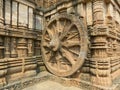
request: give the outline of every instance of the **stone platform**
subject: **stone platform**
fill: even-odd
[[[119,85],[120,81],[118,78],[116,82],[117,83],[112,84],[114,85],[110,87],[105,87],[97,85],[92,84],[92,83],[81,80],[78,80],[74,78],[71,79],[67,78],[63,78],[55,76],[45,71],[38,74],[38,75],[34,77],[24,78],[15,82],[8,83],[8,85],[1,88],[0,89],[1,90],[120,90],[120,86],[119,88],[120,84]]]
[[[60,84],[56,82],[50,81],[49,80],[41,83],[39,83],[37,84],[26,88],[22,90],[83,90],[81,89],[76,87],[70,86],[72,87],[67,87]]]

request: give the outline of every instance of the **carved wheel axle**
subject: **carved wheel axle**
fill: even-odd
[[[51,20],[49,22],[43,34],[42,39],[42,54],[44,62],[48,70],[52,73],[58,76],[69,76],[76,72],[83,64],[87,54],[87,34],[84,25],[80,19],[74,16],[65,14],[63,16],[63,14],[55,17]]]

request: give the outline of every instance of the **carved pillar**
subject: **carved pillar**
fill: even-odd
[[[12,58],[16,58],[17,56],[17,45],[16,38],[11,38],[11,56]]]
[[[27,55],[27,50],[26,39],[22,38],[21,37],[18,41],[18,46],[17,47],[18,53],[18,57],[26,57]]]
[[[4,86],[6,83],[6,77],[5,76],[7,72],[7,64],[6,59],[2,59],[4,58],[4,38],[2,37],[0,37],[0,86]]]
[[[32,56],[33,54],[33,42],[30,38],[28,41],[28,56]]]
[[[40,43],[41,45],[40,41],[35,41],[34,51],[35,50],[34,52],[36,56],[37,56],[41,55],[41,51],[40,53],[41,49],[40,51],[41,47]]]
[[[86,9],[87,15],[86,14],[87,20],[87,25],[92,26],[93,24],[93,17],[92,6],[92,2],[90,1],[88,1],[86,5]]]
[[[85,25],[86,23],[86,10],[84,2],[82,2],[78,4],[77,7],[77,12],[80,17],[84,22]]]
[[[10,56],[10,38],[9,37],[5,37],[5,58],[9,58]]]
[[[0,37],[0,59],[4,58],[4,52],[3,54],[4,50],[4,41],[2,37]]]
[[[84,3],[82,2],[78,4],[77,7],[77,12],[79,15],[79,16],[84,18],[85,16],[85,14]]]
[[[3,0],[0,0],[0,26],[3,25]]]
[[[94,15],[93,21],[94,25],[91,36],[91,54],[92,60],[91,58],[91,63],[90,67],[91,66],[90,70],[92,74],[91,79],[92,83],[103,86],[110,86],[112,84],[110,72],[111,72],[110,69],[111,68],[110,65],[110,59],[107,54],[107,35],[105,35],[105,34],[107,30],[107,29],[104,24],[105,17],[104,19],[105,13],[104,11],[105,7],[104,8],[105,3],[104,0],[93,0],[93,17]],[[103,32],[105,33],[102,33]]]
[[[103,7],[104,9],[104,0],[93,0],[93,13],[94,19],[93,17],[94,21],[94,25],[100,25],[104,23],[104,12],[103,14],[104,10]]]

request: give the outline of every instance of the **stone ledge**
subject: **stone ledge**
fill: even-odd
[[[34,30],[30,30],[26,29],[26,30],[21,29],[17,29],[6,27],[0,27],[0,35],[6,36],[19,37],[30,38],[34,39],[41,40],[42,31]]]
[[[94,90],[92,89],[97,90],[119,90],[120,84],[119,85],[120,81],[119,79],[117,82],[118,83],[113,83],[115,84],[110,87],[104,87],[99,85],[95,85],[91,83],[86,81],[80,80],[73,78],[71,79],[67,78],[63,78],[55,76],[45,71],[38,74],[38,75],[34,77],[24,78],[22,80],[11,83],[10,83],[7,85],[1,88],[0,89],[1,90],[6,90],[4,89],[13,90],[21,90],[25,88],[36,84],[42,82],[49,80],[52,81],[57,82],[63,85],[64,86],[69,86],[67,87],[72,86],[73,86],[77,87],[81,89],[82,88],[84,90]]]

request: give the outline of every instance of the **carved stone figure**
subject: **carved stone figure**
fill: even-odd
[[[33,44],[32,40],[28,40],[28,56],[32,56],[33,54]]]
[[[17,46],[16,39],[15,38],[11,38],[11,57],[15,58],[16,56],[17,58]]]
[[[7,37],[5,39],[5,58],[9,58],[10,56],[10,39],[11,38]]]

